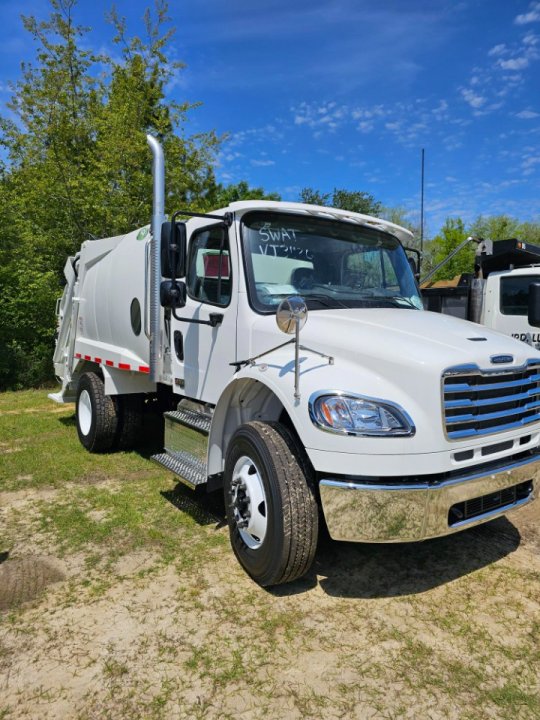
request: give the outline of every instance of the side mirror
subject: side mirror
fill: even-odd
[[[161,282],[160,289],[160,302],[162,307],[170,307],[172,310],[184,307],[186,303],[186,285],[184,282],[175,280],[165,280]]]
[[[421,257],[421,253],[417,249],[408,247],[404,247],[409,265],[416,280],[419,281],[420,275]],[[408,253],[413,253],[416,257],[412,257]]]
[[[161,272],[163,277],[172,279],[185,277],[186,271],[186,260],[187,232],[185,223],[171,222],[164,222],[161,228]]]
[[[534,327],[540,327],[540,283],[532,283],[529,285],[528,306],[528,324]]]
[[[408,262],[412,272],[415,278],[418,279],[419,277],[419,272],[417,263],[415,259],[411,257],[408,257]]]

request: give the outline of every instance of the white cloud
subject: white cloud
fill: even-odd
[[[477,109],[481,108],[486,102],[486,97],[483,96],[476,93],[470,89],[462,88],[461,91],[462,96],[465,100],[472,108]]]
[[[474,116],[486,115],[499,109],[511,98],[515,99],[519,91],[530,76],[533,63],[540,59],[540,37],[533,32],[529,31],[516,41],[511,43],[500,43],[493,46],[487,52],[488,60],[484,66],[477,66],[472,68],[470,78],[466,86],[460,89],[461,95],[471,108]],[[535,3],[540,9],[540,2]]]
[[[309,103],[304,101],[291,109],[292,121],[301,132],[308,128],[311,130],[313,139],[319,141],[333,134],[337,126],[342,133],[354,128],[360,135],[374,134],[378,137],[391,136],[400,144],[411,148],[427,141],[429,137],[438,137],[444,144],[451,142],[453,148],[460,147],[463,141],[459,133],[450,135],[447,131],[449,126],[464,126],[468,121],[456,115],[452,110],[450,101],[446,99],[430,99],[418,98],[407,102],[401,102],[385,105],[350,107],[333,102]],[[469,101],[481,107],[484,99],[469,95]],[[494,110],[490,104],[486,109]]]
[[[251,164],[256,167],[266,167],[270,166],[275,165],[275,161],[268,159],[253,159],[252,161],[251,159]]]
[[[318,104],[309,104],[303,101],[298,107],[293,108],[294,116],[294,123],[297,125],[306,125],[312,129],[328,128],[332,131],[336,130],[342,122],[346,120],[349,114],[349,108],[345,105],[339,105],[335,102],[326,102]]]
[[[357,128],[359,131],[365,134],[369,133],[373,130],[375,126],[373,122],[371,121],[362,121],[358,124]]]
[[[517,57],[506,60],[499,60],[497,63],[498,66],[505,70],[509,70],[516,71],[524,69],[529,66],[529,58],[521,56],[523,57]]]
[[[536,112],[529,110],[524,110],[517,113],[516,112],[516,117],[522,119],[534,119],[538,117],[540,117],[540,114]]]
[[[499,44],[490,49],[487,56],[499,56],[504,54],[507,50],[506,45],[504,44]]]
[[[448,114],[449,107],[449,103],[444,99],[439,101],[439,105],[432,110],[432,114],[438,121],[442,121],[446,119]]]
[[[516,16],[514,23],[518,25],[523,25],[535,22],[540,22],[540,2],[532,2],[529,6],[529,12]]]
[[[540,164],[540,157],[535,158],[531,158],[526,161],[524,161],[523,166],[523,174],[527,176],[534,174],[537,168]]]

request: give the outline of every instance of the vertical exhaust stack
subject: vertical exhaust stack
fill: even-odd
[[[153,201],[151,229],[152,234],[151,249],[150,309],[150,378],[152,382],[158,382],[160,360],[161,356],[160,343],[160,329],[161,309],[160,300],[161,266],[160,246],[161,230],[162,223],[166,220],[164,204],[165,200],[165,169],[163,147],[154,136],[147,134],[147,141],[152,153]]]

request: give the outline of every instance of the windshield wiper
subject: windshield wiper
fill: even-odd
[[[393,306],[403,308],[412,308],[418,310],[419,308],[411,301],[409,299],[402,296],[373,295],[372,295],[368,296],[361,296],[361,301],[373,301],[377,302],[384,301],[389,302]]]
[[[350,309],[350,306],[345,303],[337,298],[327,296],[327,295],[315,293],[306,294],[300,296],[302,296],[306,302],[312,300],[319,302],[326,307],[331,308],[339,307],[347,309]]]

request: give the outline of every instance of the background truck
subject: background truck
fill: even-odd
[[[474,272],[458,276],[450,281],[441,281],[431,284],[422,282],[422,293],[426,309],[473,321],[540,348],[540,332],[529,320],[529,313],[535,313],[536,301],[529,291],[530,285],[540,283],[540,246],[514,239],[494,241],[468,238],[478,243]]]
[[[521,507],[534,499],[540,470],[540,351],[465,321],[425,312],[403,245],[412,237],[406,229],[376,218],[326,207],[267,201],[236,202],[209,215],[177,210],[168,223],[164,211],[164,159],[160,144],[150,135],[154,180],[152,225],[119,237],[88,241],[65,265],[66,284],[59,308],[59,335],[53,362],[62,388],[50,397],[59,402],[75,402],[79,440],[92,453],[136,445],[144,413],[157,402],[164,408],[164,450],[153,457],[191,487],[223,491],[231,543],[238,560],[254,580],[265,587],[289,581],[306,574],[314,558],[320,522],[325,522],[333,539],[368,542],[416,541],[456,532]]]

